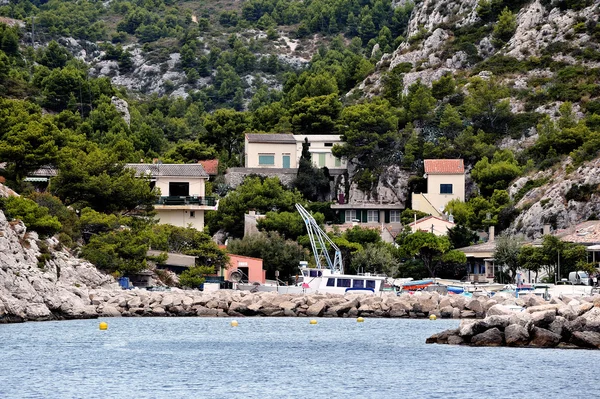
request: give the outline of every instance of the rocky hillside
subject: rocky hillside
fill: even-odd
[[[36,232],[29,232],[21,221],[7,221],[4,213],[0,211],[0,322],[32,320],[46,320],[59,318],[87,318],[97,315],[96,308],[90,304],[90,290],[101,288],[118,289],[118,285],[113,278],[100,272],[90,263],[73,257],[65,250],[61,250],[58,241],[54,239],[40,241]]]

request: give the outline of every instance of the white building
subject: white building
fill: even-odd
[[[160,194],[154,207],[160,224],[169,224],[181,227],[186,227],[190,226],[198,230],[204,230],[204,212],[208,210],[216,210],[218,205],[214,197],[205,197],[205,184],[209,177],[201,164],[126,164],[130,168],[135,169],[138,176],[149,176],[153,187],[160,189]]]
[[[347,166],[346,160],[335,157],[332,153],[332,149],[335,144],[342,143],[340,135],[303,135],[281,134],[245,134],[245,168],[251,168],[294,169],[298,168],[299,163],[302,153],[302,147],[306,138],[308,140],[309,150],[314,165],[319,168],[326,167],[334,170],[336,169],[345,170]]]
[[[424,177],[427,179],[427,193],[412,193],[412,209],[421,211],[434,216],[441,216],[446,205],[450,200],[458,199],[464,202],[465,198],[465,177],[464,164],[462,159],[441,159],[435,160],[432,159],[424,161],[425,173]]]

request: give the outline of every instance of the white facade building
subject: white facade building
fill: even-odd
[[[214,197],[205,197],[205,184],[209,177],[201,164],[126,164],[130,168],[135,169],[138,176],[149,176],[152,186],[160,190],[160,194],[154,207],[160,224],[170,224],[175,226],[184,227],[190,226],[198,230],[204,230],[204,212],[208,210],[216,210],[218,204]]]

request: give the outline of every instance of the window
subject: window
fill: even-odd
[[[335,157],[335,167],[341,167],[341,159],[337,157]]]
[[[275,163],[275,158],[274,154],[259,154],[259,165],[274,165]]]
[[[335,285],[335,278],[330,278],[332,277],[328,278],[326,286],[330,287],[334,287]]]
[[[364,280],[353,280],[353,288],[364,288]]]
[[[401,212],[397,210],[391,210],[390,213],[390,223],[397,223],[401,222]]]
[[[366,280],[366,288],[375,289],[376,287],[376,285],[375,280]]]
[[[189,183],[187,182],[170,182],[169,185],[169,196],[189,196]]]
[[[319,153],[318,156],[318,165],[319,167],[323,167],[325,166],[326,154],[324,153]]]
[[[346,210],[345,213],[345,222],[351,222],[355,219],[357,219],[356,210]]]
[[[324,143],[324,146],[327,147],[333,147],[333,143]]]
[[[350,287],[351,281],[351,279],[343,278],[338,278],[337,281],[337,287]]]
[[[190,211],[190,218],[195,218],[195,211]]]
[[[314,278],[317,277],[322,277],[322,271],[318,270],[310,270],[309,276]]]
[[[440,184],[440,194],[452,194],[452,184]]]
[[[379,211],[375,210],[368,210],[367,213],[367,222],[379,222]]]

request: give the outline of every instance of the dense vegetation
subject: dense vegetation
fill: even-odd
[[[360,189],[375,195],[380,173],[395,164],[415,175],[422,175],[423,158],[464,158],[478,189],[465,203],[453,202],[447,208],[464,231],[445,242],[399,236],[401,251],[376,241],[352,238],[346,233],[333,235],[347,255],[347,268],[364,270],[369,259],[381,270],[397,275],[453,274],[461,262],[450,249],[463,246],[469,231],[496,225],[501,230],[508,227],[521,210],[516,205],[526,192],[545,183],[532,180],[512,198],[507,190],[514,179],[532,171],[551,168],[570,155],[573,167],[598,156],[600,145],[600,67],[581,64],[600,61],[600,24],[593,20],[577,20],[570,35],[587,35],[586,45],[576,47],[567,42],[551,42],[541,55],[518,59],[499,54],[483,59],[472,44],[489,35],[497,48],[504,46],[516,30],[516,14],[526,1],[481,0],[477,9],[482,18],[472,25],[445,27],[455,35],[444,50],[446,56],[462,50],[468,55],[469,69],[443,75],[430,86],[418,81],[404,90],[404,75],[420,66],[402,63],[387,71],[382,60],[381,85],[371,99],[355,87],[374,71],[377,62],[403,42],[415,48],[432,33],[421,29],[417,35],[406,37],[413,4],[393,8],[390,0],[248,0],[236,8],[223,0],[208,4],[171,0],[95,2],[18,0],[0,6],[0,15],[25,21],[25,29],[0,24],[0,157],[5,163],[2,174],[7,184],[31,200],[6,200],[1,204],[7,215],[24,220],[44,236],[59,233],[64,245],[83,244],[82,254],[107,270],[121,273],[146,267],[146,250],[163,233],[139,215],[151,215],[155,193],[123,164],[159,158],[165,162],[193,162],[218,157],[222,169],[243,164],[243,134],[248,131],[341,134],[345,144],[334,147],[334,155],[348,158],[356,173],[351,177]],[[260,225],[266,234],[259,239],[268,240],[291,262],[307,255],[285,240],[296,239],[307,248],[293,203],[323,200],[328,174],[312,166],[305,155],[292,190],[271,179],[250,178],[233,192],[219,176],[210,186],[214,194],[223,196],[219,212],[207,216],[208,232],[224,231],[240,239],[242,215],[249,207],[269,215]],[[127,91],[112,84],[109,78],[93,78],[89,66],[63,47],[65,35],[84,40],[90,53],[102,49],[103,59],[117,62],[121,74],[133,69],[133,48],[140,45],[142,57],[158,64],[165,62],[174,51],[181,55],[174,69],[185,73],[187,98]],[[277,48],[288,39],[297,39],[312,59],[304,66],[293,66],[277,56]],[[46,194],[37,194],[34,186],[23,179],[44,164],[59,169]],[[519,139],[535,128],[539,136],[534,145],[517,151],[499,146],[507,138]],[[241,241],[232,245],[240,253],[277,259],[278,255],[257,253],[259,244]],[[512,75],[536,69],[550,74],[527,74],[527,89],[506,85]],[[561,9],[581,10],[591,2],[583,0],[553,1]],[[112,98],[123,98],[129,103],[130,123],[125,121]],[[540,112],[538,106],[556,101],[563,103],[552,118]],[[204,250],[193,254],[220,251],[207,243],[207,235],[189,240]],[[571,194],[573,199],[589,198],[596,188],[577,186]],[[271,274],[279,267],[288,278],[294,275],[290,265],[266,265]],[[185,277],[196,283],[207,272],[204,268]],[[557,52],[574,57],[575,65],[552,56]],[[325,215],[328,206],[312,202],[312,209]],[[522,103],[522,111],[513,113],[510,99]],[[165,84],[165,95],[175,90],[175,83]],[[493,76],[477,75],[481,71],[491,71]],[[217,267],[204,261],[199,267]]]

